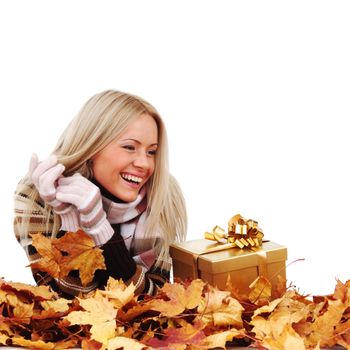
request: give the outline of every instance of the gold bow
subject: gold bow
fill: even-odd
[[[237,214],[230,219],[228,223],[228,233],[225,232],[225,230],[218,226],[215,226],[211,232],[205,232],[205,239],[216,241],[221,244],[229,243],[233,244],[241,249],[247,247],[260,247],[262,244],[262,240],[264,235],[262,231],[258,226],[258,222],[251,219],[247,220],[239,214]]]

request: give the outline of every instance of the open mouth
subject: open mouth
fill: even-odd
[[[136,184],[140,184],[141,183],[143,179],[140,177],[134,176],[129,174],[123,173],[120,174],[122,178],[126,181],[130,183]]]

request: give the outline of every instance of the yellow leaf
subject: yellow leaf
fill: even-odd
[[[290,324],[286,325],[281,334],[277,337],[272,337],[266,336],[263,341],[263,345],[268,349],[275,350],[306,350],[306,348],[303,340],[294,330]]]
[[[107,285],[104,291],[101,291],[101,294],[107,297],[114,306],[114,307],[119,308],[125,305],[129,302],[134,298],[135,287],[132,282],[128,287],[122,280],[117,280],[111,277],[108,280]]]
[[[266,278],[262,276],[260,276],[254,281],[253,281],[249,287],[251,289],[249,295],[249,300],[253,303],[257,303],[259,300],[264,299],[268,300],[271,298],[271,294],[272,288],[270,281]]]
[[[233,326],[241,328],[242,326],[242,312],[244,309],[240,303],[235,299],[230,296],[230,292],[226,291],[221,291],[217,289],[212,287],[205,295],[200,304],[197,310],[200,315],[197,317],[206,323],[212,323],[217,326]]]
[[[15,337],[11,338],[13,346],[14,345],[18,345],[22,347],[39,349],[44,350],[50,350],[55,348],[55,343],[51,342],[45,342],[41,340],[33,341],[18,337]]]
[[[53,292],[48,286],[33,286],[28,284],[17,282],[5,282],[1,284],[1,289],[5,291],[12,291],[16,294],[19,294],[16,292],[20,292],[23,296],[23,294],[28,295],[29,300],[30,299],[41,300],[49,300],[56,297],[57,293]]]
[[[7,343],[6,343],[9,338],[7,335],[0,333],[0,344],[7,345]]]
[[[91,338],[105,345],[107,345],[109,339],[115,337],[116,329],[116,322],[115,320],[117,311],[110,302],[99,293],[97,291],[94,296],[86,299],[77,298],[80,304],[85,311],[74,311],[63,318],[67,320],[72,324],[78,324],[91,325],[90,334],[91,332]]]
[[[69,305],[73,301],[62,298],[59,298],[59,299],[51,301],[42,301],[41,303],[41,307],[42,305],[43,309],[48,311],[51,310],[55,312],[64,312],[69,310]]]
[[[263,340],[263,345],[271,349],[304,349],[305,347],[304,342],[298,333],[293,329],[292,325],[302,320],[306,320],[310,312],[309,307],[295,298],[295,292],[288,292],[281,298],[277,299],[271,303],[256,310],[250,323],[255,327],[251,331],[256,334],[257,339]],[[294,347],[287,348],[285,344],[298,344],[302,342],[303,347]]]
[[[230,329],[232,330],[225,331],[208,336],[205,340],[205,345],[206,345],[208,349],[213,348],[225,348],[226,343],[227,341],[231,341],[234,337],[242,337],[241,333],[238,331],[234,330]]]
[[[168,301],[158,299],[150,301],[151,309],[157,311],[161,312],[162,315],[168,317],[173,317],[182,313],[186,309],[192,309],[196,307],[200,304],[201,300],[202,291],[205,284],[201,279],[197,279],[192,281],[190,285],[186,289],[182,284],[178,283],[170,284],[171,283],[166,283],[161,290],[166,293],[170,300],[166,300]]]
[[[312,333],[307,337],[308,344],[315,346],[320,341],[320,347],[330,347],[336,345],[335,332],[336,326],[340,324],[343,314],[347,307],[341,300],[328,300],[328,307],[327,311],[317,317],[311,326]]]
[[[148,348],[143,344],[133,339],[125,337],[119,336],[108,341],[107,350],[112,350],[121,348],[127,350],[140,350]]]

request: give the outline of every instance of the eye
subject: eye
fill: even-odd
[[[122,146],[123,148],[129,151],[134,151],[135,149],[136,148],[132,145],[126,145]]]
[[[158,150],[150,150],[149,149],[148,154],[152,156],[156,155],[157,151]]]

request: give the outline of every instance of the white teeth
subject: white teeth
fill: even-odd
[[[142,180],[142,178],[134,176],[127,174],[121,174],[121,175],[124,179],[133,181],[134,182],[140,183]]]

